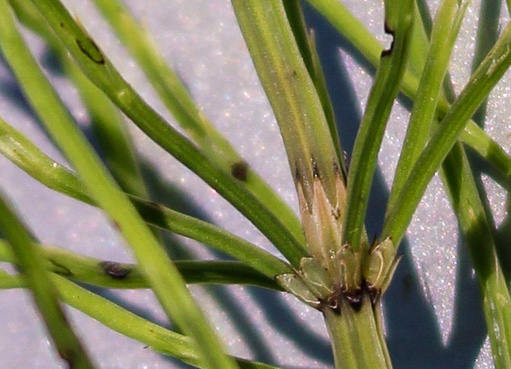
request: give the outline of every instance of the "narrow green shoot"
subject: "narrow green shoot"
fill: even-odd
[[[345,197],[345,186],[336,152],[323,107],[310,74],[307,68],[287,17],[286,10],[282,1],[263,0],[250,1],[233,0],[232,4],[241,30],[263,87],[268,97],[281,131],[291,169],[294,174],[305,236],[311,255],[333,274],[336,267],[332,257],[340,248],[339,232]],[[305,47],[303,38],[300,43]]]
[[[238,237],[211,224],[183,214],[147,200],[128,195],[129,199],[133,202],[147,224],[196,240],[246,263],[263,274],[273,279],[280,274],[293,273],[292,269],[288,264],[258,247]],[[86,203],[97,206],[82,182],[72,171],[48,157],[42,152],[22,134],[9,125],[0,116],[0,153],[41,183],[52,189]]]
[[[224,354],[220,342],[192,298],[181,276],[149,229],[143,222],[132,204],[120,190],[109,175],[64,107],[32,56],[16,28],[11,10],[5,0],[0,0],[0,46],[4,56],[19,81],[28,100],[49,132],[77,171],[94,198],[102,207],[115,223],[131,247],[139,264],[165,311],[176,324],[194,339],[201,351],[201,359],[206,366],[214,367],[237,368],[236,364]],[[77,44],[94,60],[99,61],[93,42],[88,39],[78,39]]]
[[[328,92],[322,68],[316,48],[314,34],[312,30],[308,31],[306,27],[300,3],[298,0],[287,0],[283,2],[288,20],[304,62],[313,82],[322,105],[337,155],[337,160],[343,168],[343,175],[346,175],[343,151],[338,132],[332,105]]]
[[[126,336],[146,344],[155,351],[181,360],[196,367],[207,368],[201,363],[199,350],[192,339],[162,327],[139,316],[96,294],[91,292],[60,276],[52,275],[53,282],[57,289],[60,297],[63,302],[89,316],[113,330]],[[18,275],[10,275],[0,270],[0,288],[19,288],[24,287],[24,283]],[[257,362],[234,358],[241,369],[279,369],[277,367]],[[113,315],[117,319],[112,319]]]
[[[390,49],[382,52],[380,64],[367,103],[360,127],[355,141],[348,178],[346,219],[343,231],[343,242],[348,243],[353,250],[357,250],[359,246],[374,172],[381,143],[392,106],[399,90],[400,83],[407,64],[413,27],[414,1],[403,0],[398,4],[385,1],[385,18],[386,32],[392,35],[393,39]]]
[[[392,237],[396,245],[402,237],[406,228],[411,220],[414,211],[430,180],[454,144],[469,119],[506,71],[511,63],[511,29],[509,25],[477,70],[472,76],[469,82],[451,108],[449,112],[442,121],[441,125],[417,161],[394,207],[386,218],[383,235]]]
[[[410,56],[409,57],[408,70],[417,76],[421,76],[424,69],[425,64],[427,57],[429,47],[429,39],[423,24],[417,1],[414,1],[414,21],[413,26]]]
[[[94,366],[88,357],[78,339],[72,330],[58,302],[58,294],[52,281],[42,262],[44,259],[28,232],[0,194],[0,230],[6,238],[22,274],[22,281],[30,288],[35,302],[43,318],[59,354],[67,363],[70,368],[83,369],[94,369]]]
[[[137,265],[105,261],[83,256],[61,248],[46,246],[42,246],[42,252],[46,260],[46,268],[50,271],[70,279],[99,287],[121,289],[148,288],[150,287]],[[250,285],[277,290],[283,290],[275,281],[249,267],[243,263],[235,261],[175,261],[175,265],[187,284],[233,284]],[[16,263],[16,259],[5,241],[0,240],[0,261]]]
[[[239,180],[239,184],[245,187],[277,217],[291,232],[295,238],[304,244],[302,227],[293,211],[259,175],[255,173],[225,138],[215,128],[196,104],[185,86],[177,75],[166,62],[158,51],[148,32],[141,26],[137,22],[123,4],[117,0],[94,0],[97,6],[137,61],[160,98],[176,120],[185,130],[189,136],[208,157],[228,173],[232,173]]]
[[[387,206],[387,214],[394,205],[413,166],[422,152],[428,140],[435,116],[436,107],[452,51],[468,2],[463,5],[459,4],[459,0],[444,0],[437,11],[435,19],[433,24],[429,51],[416,96],[408,126],[406,135],[395,174]]]
[[[298,183],[296,187],[301,187],[308,207],[312,208],[314,194],[313,183],[315,176],[321,179],[327,197],[331,204],[337,204],[336,181],[334,166],[339,167],[336,154],[322,105],[296,42],[283,5],[282,1],[243,1],[233,0],[232,4],[242,32],[254,62],[258,74],[279,124],[288,156],[289,163]]]
[[[344,314],[338,314],[331,310],[325,310],[324,314],[330,336],[332,340],[334,359],[336,368],[367,368],[392,369],[392,365],[388,354],[384,337],[380,334],[379,330],[381,326],[376,315],[378,311],[374,311],[369,300],[369,296],[364,296],[360,311],[355,311],[348,306],[341,308]],[[340,303],[348,305],[348,301],[344,300]]]
[[[62,41],[79,66],[89,78],[93,82],[140,128],[154,141],[197,174],[228,200],[256,226],[284,255],[294,265],[298,265],[299,261],[305,253],[304,247],[282,224],[269,209],[258,200],[230,174],[226,172],[213,163],[203,152],[199,150],[187,139],[174,129],[143,100],[121,76],[108,59],[81,26],[79,26],[60,2],[56,0],[45,0],[33,2],[56,34]]]

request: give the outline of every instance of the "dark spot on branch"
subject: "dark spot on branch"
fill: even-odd
[[[75,360],[73,351],[67,348],[64,349],[60,348],[59,350],[58,348],[58,353],[61,358],[66,361],[69,369],[73,369],[75,367],[74,364]]]
[[[93,50],[89,50],[80,39],[76,39],[76,42],[79,48],[89,59],[98,64],[104,64],[105,60],[102,54],[102,53],[98,47],[92,39],[88,38],[87,41],[88,41],[88,45],[86,46],[90,46]]]
[[[59,23],[60,27],[64,29],[65,28],[65,24],[62,22]]]
[[[248,165],[245,161],[241,160],[231,165],[231,175],[236,179],[244,182],[247,180],[248,172]]]
[[[163,205],[150,200],[147,200],[148,204],[157,209],[162,211],[166,208]]]
[[[122,264],[115,262],[102,261],[99,265],[108,276],[114,279],[124,279],[128,276],[131,271],[131,269],[124,267]]]
[[[384,26],[384,32],[392,36],[392,40],[391,43],[390,48],[382,51],[381,56],[381,57],[390,56],[393,50],[395,38],[395,34],[394,30],[391,29],[385,21]]]
[[[114,220],[112,220],[112,224],[115,229],[119,231],[121,230],[120,226],[118,222]]]
[[[57,274],[70,277],[74,275],[73,274],[71,270],[67,267],[51,259],[48,260],[58,269],[54,271],[57,273]]]

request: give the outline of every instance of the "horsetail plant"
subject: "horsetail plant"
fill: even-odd
[[[119,0],[93,0],[147,76],[162,102],[185,132],[181,134],[145,102],[116,69],[107,56],[59,0],[0,0],[0,49],[35,114],[74,168],[74,172],[53,160],[0,117],[0,153],[45,186],[104,211],[133,251],[137,264],[121,264],[87,257],[56,247],[39,245],[0,194],[0,258],[16,266],[19,275],[0,270],[0,288],[30,288],[60,356],[75,368],[94,368],[59,307],[59,299],[124,335],[144,343],[156,351],[200,368],[277,368],[270,365],[228,356],[186,284],[235,284],[250,285],[288,293],[322,313],[330,336],[336,369],[393,368],[382,326],[381,300],[399,263],[398,247],[433,174],[439,172],[464,236],[478,281],[495,365],[497,369],[511,369],[511,297],[496,247],[495,230],[465,151],[468,145],[499,173],[498,180],[509,190],[511,182],[511,157],[470,119],[511,65],[511,26],[506,27],[487,55],[481,55],[480,64],[458,97],[454,96],[447,68],[469,0],[442,0],[429,30],[415,0],[384,0],[384,29],[393,40],[385,50],[341,2],[334,0],[307,0],[377,69],[348,166],[344,154],[334,114],[312,32],[307,31],[299,0],[231,0],[235,15],[262,85],[279,125],[299,200],[300,220],[262,177],[256,174],[206,117],[175,72],[168,66],[146,33]],[[286,261],[212,224],[150,201],[121,112],[163,149],[184,164],[233,205],[270,240]],[[367,236],[364,223],[378,156],[391,109],[400,91],[415,101],[389,198],[382,233],[371,242]],[[34,59],[18,30],[17,21],[41,36],[58,56],[68,77],[77,87],[89,113],[105,159],[104,166]],[[117,289],[152,288],[169,319],[180,329],[180,333],[158,326],[75,283]],[[233,261],[171,261],[162,247],[161,230],[196,240],[237,260]]]

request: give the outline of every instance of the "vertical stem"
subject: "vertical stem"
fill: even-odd
[[[367,293],[363,293],[361,302],[357,305],[351,303],[343,297],[340,298],[340,307],[339,311],[333,310],[329,307],[325,308],[323,312],[331,340],[336,369],[393,369],[391,364],[386,345],[382,332],[381,321],[378,316],[380,310],[371,303],[371,299]]]

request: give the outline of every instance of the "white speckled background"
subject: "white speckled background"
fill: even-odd
[[[164,56],[179,73],[204,111],[247,160],[283,197],[296,210],[296,198],[277,124],[254,70],[228,0],[128,0],[127,5],[148,28]],[[384,304],[389,345],[396,369],[413,368],[493,368],[486,335],[476,287],[466,255],[458,246],[458,227],[439,180],[434,178],[409,230],[404,247],[405,256]],[[211,318],[231,353],[288,367],[315,368],[333,367],[325,328],[320,314],[290,298],[263,290],[237,287],[206,290],[193,286],[192,291]],[[99,211],[46,189],[0,156],[0,188],[9,195],[26,222],[42,242],[60,245],[84,254],[117,261],[132,261],[130,254]],[[370,72],[341,38],[310,9],[305,7],[309,25],[316,29],[317,43],[340,125],[347,131],[342,139],[348,151],[353,143],[355,131],[372,81]],[[130,125],[136,145],[149,172],[157,171],[160,180],[151,179],[154,187],[163,182],[187,191],[186,205],[213,222],[273,252],[273,246],[224,200]],[[45,337],[44,329],[26,292],[0,291],[0,368],[64,368]],[[144,345],[119,335],[80,313],[69,309],[69,313],[83,341],[101,368],[138,369],[184,367],[176,362],[144,349]],[[137,66],[88,1],[68,0],[64,3],[76,15],[123,74],[152,105],[173,123]],[[384,203],[395,166],[409,113],[401,103],[394,108],[381,152],[367,228],[377,231],[384,211]],[[64,162],[26,105],[4,63],[0,63],[0,116],[23,132],[56,160]],[[450,68],[457,93],[469,77],[480,1],[474,0],[462,28]],[[61,75],[40,40],[25,32],[34,52],[86,133],[90,133],[85,112],[79,101],[77,93]],[[508,74],[490,97],[485,128],[504,147],[510,147],[510,124],[508,120],[508,91],[511,81]],[[155,321],[166,324],[165,317],[151,292],[144,291],[107,292],[108,297]],[[346,4],[383,41],[382,6],[379,0],[346,0]],[[497,223],[505,217],[505,192],[488,177],[484,179]],[[204,247],[179,238],[200,257],[213,257]],[[172,201],[160,190],[155,190],[161,201]],[[507,23],[507,9],[502,8],[502,24]],[[433,10],[439,4],[437,0],[429,3]],[[457,284],[463,294],[455,294]]]

